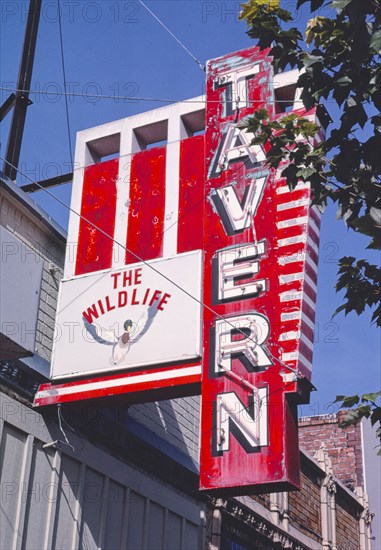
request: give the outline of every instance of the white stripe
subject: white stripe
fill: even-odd
[[[280,341],[284,341],[295,340],[299,338],[300,336],[300,332],[298,331],[288,331],[290,332],[285,332],[280,335],[279,340]]]
[[[309,197],[301,199],[292,201],[286,203],[282,203],[277,206],[277,211],[283,211],[289,209],[306,206],[308,206],[310,202],[310,201]]]
[[[317,226],[315,221],[310,216],[309,224],[318,236],[319,236],[320,232],[320,230],[318,226]]]
[[[315,243],[310,236],[309,236],[307,240],[307,246],[310,246],[317,255],[319,254],[319,249],[317,245]]]
[[[308,359],[301,353],[299,353],[299,360],[304,366],[310,370],[312,370],[312,362]]]
[[[302,332],[300,335],[300,340],[311,350],[313,350],[314,345],[313,341],[312,341]]]
[[[279,276],[279,280],[280,284],[286,284],[294,281],[298,281],[303,280],[303,274],[304,273],[301,272],[297,273],[282,275]]]
[[[305,323],[310,329],[314,330],[314,328],[315,324],[313,320],[307,316],[305,312],[302,312],[301,319],[302,323]]]
[[[301,319],[301,312],[299,309],[298,311],[283,313],[281,315],[281,322],[292,321]]]
[[[313,269],[313,271],[317,273],[318,269],[318,267],[317,263],[313,260],[311,256],[308,255],[306,258],[306,265],[307,265]]]
[[[131,167],[132,157],[131,153],[132,147],[132,132],[122,131],[120,135],[121,142],[120,145],[120,154],[117,187],[115,222],[114,238],[112,260],[112,268],[125,267],[125,258],[126,252],[124,248],[118,244],[126,245],[127,239],[129,206],[130,200],[130,187]]]
[[[177,254],[178,227],[179,185],[180,173],[180,145],[181,117],[176,113],[168,119],[168,144],[166,148],[166,162],[165,185],[165,212],[164,216],[163,247],[163,257],[165,258],[173,256]]]
[[[298,355],[299,355],[298,351],[292,351],[294,352],[290,352],[282,353],[282,361],[286,362],[291,361],[297,361],[298,359]]]
[[[294,352],[287,352],[282,354],[282,361],[285,362],[297,361],[302,362],[304,366],[310,370],[312,369],[312,362],[305,357],[302,353],[297,351],[292,351]]]
[[[301,300],[303,296],[303,292],[301,291],[288,291],[280,294],[280,301],[283,302],[298,300]]]
[[[315,311],[316,305],[316,303],[312,301],[306,293],[304,293],[303,300],[304,301],[305,301],[307,305],[313,309],[313,311]]]
[[[286,228],[295,226],[300,225],[307,224],[309,219],[308,216],[300,216],[302,217],[288,219],[288,220],[281,221],[276,224],[278,229]]]
[[[278,263],[281,265],[285,265],[296,262],[304,262],[306,256],[304,252],[299,252],[294,254],[286,256],[281,256],[283,257],[278,258]]]
[[[304,276],[305,281],[306,281],[311,288],[316,292],[317,290],[317,286],[315,282],[305,273]]]
[[[94,391],[101,389],[112,388],[120,386],[133,386],[140,383],[153,381],[156,380],[163,380],[187,377],[201,374],[201,365],[189,367],[179,367],[181,368],[159,372],[153,372],[148,374],[125,377],[106,381],[106,380],[73,386],[69,386],[61,388],[54,388],[37,392],[35,400],[58,396],[57,397],[70,394],[75,394],[83,392]]]
[[[300,243],[305,243],[307,238],[305,233],[304,232],[300,235],[294,236],[282,239],[278,239],[277,243],[279,247],[287,246]]]
[[[311,206],[311,212],[313,212],[317,216],[320,221],[321,217],[321,216],[324,211],[324,207],[319,205],[315,205],[317,204]]]
[[[277,188],[276,192],[278,195],[281,194],[292,193],[292,192],[304,189],[309,189],[310,187],[310,183],[306,182],[299,182],[295,188],[291,191],[289,187],[286,185],[287,186],[282,186],[278,188]]]

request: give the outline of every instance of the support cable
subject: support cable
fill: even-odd
[[[59,30],[60,42],[61,60],[63,76],[64,91],[65,93],[64,97],[65,101],[66,122],[67,126],[68,137],[69,153],[71,163],[72,171],[74,166],[71,140],[70,121],[69,117],[68,100],[65,65],[64,56],[63,38],[61,17],[60,0],[57,0],[58,10],[58,16]]]
[[[174,34],[159,18],[155,13],[151,11],[149,7],[141,0],[138,0],[139,2],[151,15],[174,39],[192,58],[203,71],[206,71],[206,68],[194,55]]]

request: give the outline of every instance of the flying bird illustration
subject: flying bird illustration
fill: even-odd
[[[108,345],[113,347],[110,362],[113,365],[118,365],[124,360],[130,349],[131,345],[137,343],[148,330],[152,323],[157,313],[157,304],[153,304],[144,312],[135,324],[131,319],[127,319],[123,324],[123,332],[119,335],[113,330],[108,330],[104,329],[98,325],[89,323],[84,316],[82,321],[87,331],[97,343]]]

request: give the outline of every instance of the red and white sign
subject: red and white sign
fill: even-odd
[[[200,487],[204,490],[239,494],[260,489],[283,490],[299,485],[299,459],[297,433],[296,404],[307,397],[310,389],[320,215],[311,204],[309,184],[301,183],[291,192],[279,173],[266,167],[266,149],[251,144],[252,136],[242,128],[242,120],[260,108],[266,108],[273,118],[283,116],[273,90],[296,84],[296,72],[274,77],[270,59],[255,47],[208,62],[205,114],[197,101],[169,106],[80,133],[77,140],[76,162],[91,165],[76,171],[71,207],[83,217],[71,216],[65,278],[61,286],[52,369],[53,383],[41,386],[34,403],[40,405],[127,393],[133,402],[201,393],[202,397]],[[101,162],[101,157],[109,153],[108,144],[120,142],[120,158]],[[306,112],[294,102],[293,111],[315,120],[315,111]],[[146,144],[162,140],[166,129],[167,144],[146,149]],[[206,119],[205,134],[197,135],[201,117]]]
[[[255,109],[266,108],[272,117],[276,117],[272,65],[266,54],[252,49],[211,61],[208,65],[206,126],[206,169],[208,177],[206,189],[204,281],[204,345],[202,391],[202,413],[200,483],[202,489],[235,494],[254,490],[259,485],[286,489],[299,483],[296,405],[303,381],[310,379],[311,373],[319,227],[319,213],[310,206],[310,185],[300,184],[292,193],[278,174],[265,166],[266,153],[260,146],[252,147],[240,125],[241,121]]]

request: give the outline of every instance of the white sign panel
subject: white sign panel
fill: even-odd
[[[56,321],[56,330],[52,361],[52,379],[131,369],[196,359],[201,356],[201,325],[202,265],[201,251],[195,251],[170,258],[128,265],[124,268],[98,272],[63,280],[61,286]]]

